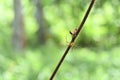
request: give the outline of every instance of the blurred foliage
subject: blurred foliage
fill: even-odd
[[[25,50],[24,54],[19,55],[19,54],[12,52],[12,47],[11,43],[12,37],[12,22],[14,17],[13,8],[13,2],[10,0],[0,0],[0,55],[0,80],[48,80],[49,77],[65,49],[65,45],[67,46],[70,39],[71,39],[71,34],[70,36],[69,31],[71,31],[75,28],[79,26],[80,22],[82,19],[88,5],[89,1],[90,0],[42,0],[42,2],[45,18],[50,26],[49,27],[51,34],[48,34],[48,38],[46,38],[48,42],[44,45],[43,46],[35,47],[36,45],[36,32],[38,29],[38,27],[34,17],[35,7],[33,4],[33,0],[28,0],[22,1],[23,5],[23,11],[25,22],[25,29],[27,37],[27,42],[28,46]],[[71,52],[71,54],[67,56],[65,62],[64,62],[55,78],[55,80],[119,80],[120,74],[120,61],[119,63],[120,53],[119,47],[120,41],[120,8],[119,3],[120,5],[120,0],[96,0],[96,2],[95,6],[87,20],[85,25],[79,37],[75,46]]]
[[[120,64],[119,60],[120,54],[117,53],[120,53],[119,47],[116,47],[108,51],[94,51],[87,48],[76,49],[72,50],[70,55],[68,55],[65,61],[58,72],[55,78],[55,80],[70,80],[68,79],[75,80],[119,80],[120,72]],[[23,56],[15,56],[15,54],[13,59],[12,59],[1,54],[0,57],[0,80],[39,80],[48,80],[48,79],[59,59],[62,54],[58,54],[63,52],[62,49],[54,47],[51,47],[51,45],[56,46],[52,44],[48,47],[47,51],[34,50],[32,51],[28,49],[27,51],[26,49],[26,54]],[[41,53],[45,52],[44,53],[44,54]],[[53,56],[54,54],[54,58]],[[46,53],[48,54],[45,54]]]

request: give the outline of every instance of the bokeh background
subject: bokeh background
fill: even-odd
[[[0,80],[48,80],[59,60],[63,54],[71,38],[69,31],[73,31],[77,27],[78,27],[91,0],[0,0]],[[55,80],[120,80],[120,0],[96,0],[96,2],[76,42],[75,45],[65,59],[63,63],[55,77]]]

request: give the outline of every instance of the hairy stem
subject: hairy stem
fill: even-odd
[[[63,55],[57,65],[54,71],[50,77],[49,80],[53,80],[53,79],[61,65],[69,51],[73,45],[72,45],[75,41],[79,33],[80,33],[83,26],[85,22],[86,21],[89,14],[94,4],[95,0],[91,0],[91,2],[84,16],[82,21],[79,26],[74,36],[72,34],[72,38],[70,42]]]

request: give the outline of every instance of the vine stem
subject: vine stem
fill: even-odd
[[[75,35],[71,34],[72,36],[72,38],[64,53],[57,65],[49,79],[49,80],[53,80],[53,79],[55,76],[57,72],[65,58],[69,51],[73,45],[73,44],[75,41],[77,37],[81,31],[85,22],[86,21],[89,14],[95,2],[95,0],[91,0],[90,4],[82,20],[82,21],[79,26],[77,30],[74,34]]]

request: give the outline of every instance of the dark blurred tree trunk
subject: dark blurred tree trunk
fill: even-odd
[[[22,6],[21,1],[23,0],[14,0],[14,15],[13,28],[13,47],[15,51],[20,52],[24,50],[25,44],[25,37],[24,26],[23,15],[22,10]]]
[[[39,43],[41,44],[45,44],[46,40],[47,28],[46,21],[44,17],[43,6],[42,8],[41,0],[34,0],[34,2],[36,9],[35,15],[37,23],[38,23],[39,28],[37,32],[38,40]]]

